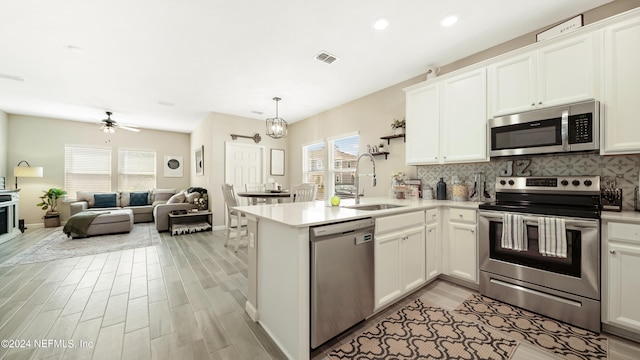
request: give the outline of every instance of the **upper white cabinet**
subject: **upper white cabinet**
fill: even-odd
[[[482,68],[467,72],[422,86],[417,86],[406,90],[406,164],[411,165],[473,162],[488,160],[486,148],[486,70]]]
[[[637,100],[640,93],[640,52],[638,48],[640,41],[640,17],[636,17],[605,28],[604,33],[604,98],[601,155],[636,153],[640,152],[640,101]]]
[[[486,135],[487,120],[486,97],[486,70],[482,68],[444,80],[442,84],[442,103],[441,122],[442,132],[441,151],[443,163],[457,163],[488,160],[487,156]]]
[[[489,104],[489,116],[496,116],[526,111],[538,108],[558,105],[595,98],[599,75],[598,68],[598,47],[594,45],[595,33],[589,33],[545,46],[533,51],[502,60],[488,66]]]
[[[431,164],[439,163],[439,153],[440,135],[439,130],[440,124],[439,117],[440,87],[438,83],[426,86],[415,88],[406,92],[406,162],[408,165]]]

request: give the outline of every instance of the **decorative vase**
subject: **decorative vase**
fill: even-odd
[[[405,128],[403,127],[393,128],[394,135],[400,135],[405,134]]]

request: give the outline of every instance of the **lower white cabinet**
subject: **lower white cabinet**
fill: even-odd
[[[475,210],[467,209],[450,208],[448,211],[448,229],[445,243],[448,242],[448,253],[446,256],[448,261],[447,274],[476,284],[478,283],[477,239],[477,218]]]
[[[640,275],[640,228],[640,224],[635,224],[608,222],[602,231],[606,238],[606,245],[602,247],[607,252],[603,254],[603,259],[606,257],[602,270],[603,288],[603,322],[619,326],[631,331],[640,332]]]
[[[400,297],[425,283],[425,238],[424,211],[390,216],[376,219],[375,248],[375,306],[376,310],[391,303]]]
[[[442,256],[440,222],[440,208],[430,209],[426,211],[426,281],[431,280],[441,274],[441,260]]]

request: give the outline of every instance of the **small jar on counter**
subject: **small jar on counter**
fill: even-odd
[[[457,201],[467,201],[468,199],[468,189],[467,185],[463,183],[460,179],[455,179],[454,182],[452,189],[452,200]]]

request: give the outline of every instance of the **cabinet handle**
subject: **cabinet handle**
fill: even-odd
[[[535,105],[535,103],[532,103],[531,106],[534,107]]]
[[[609,253],[615,255],[616,253],[616,251],[614,250],[610,250]]]

